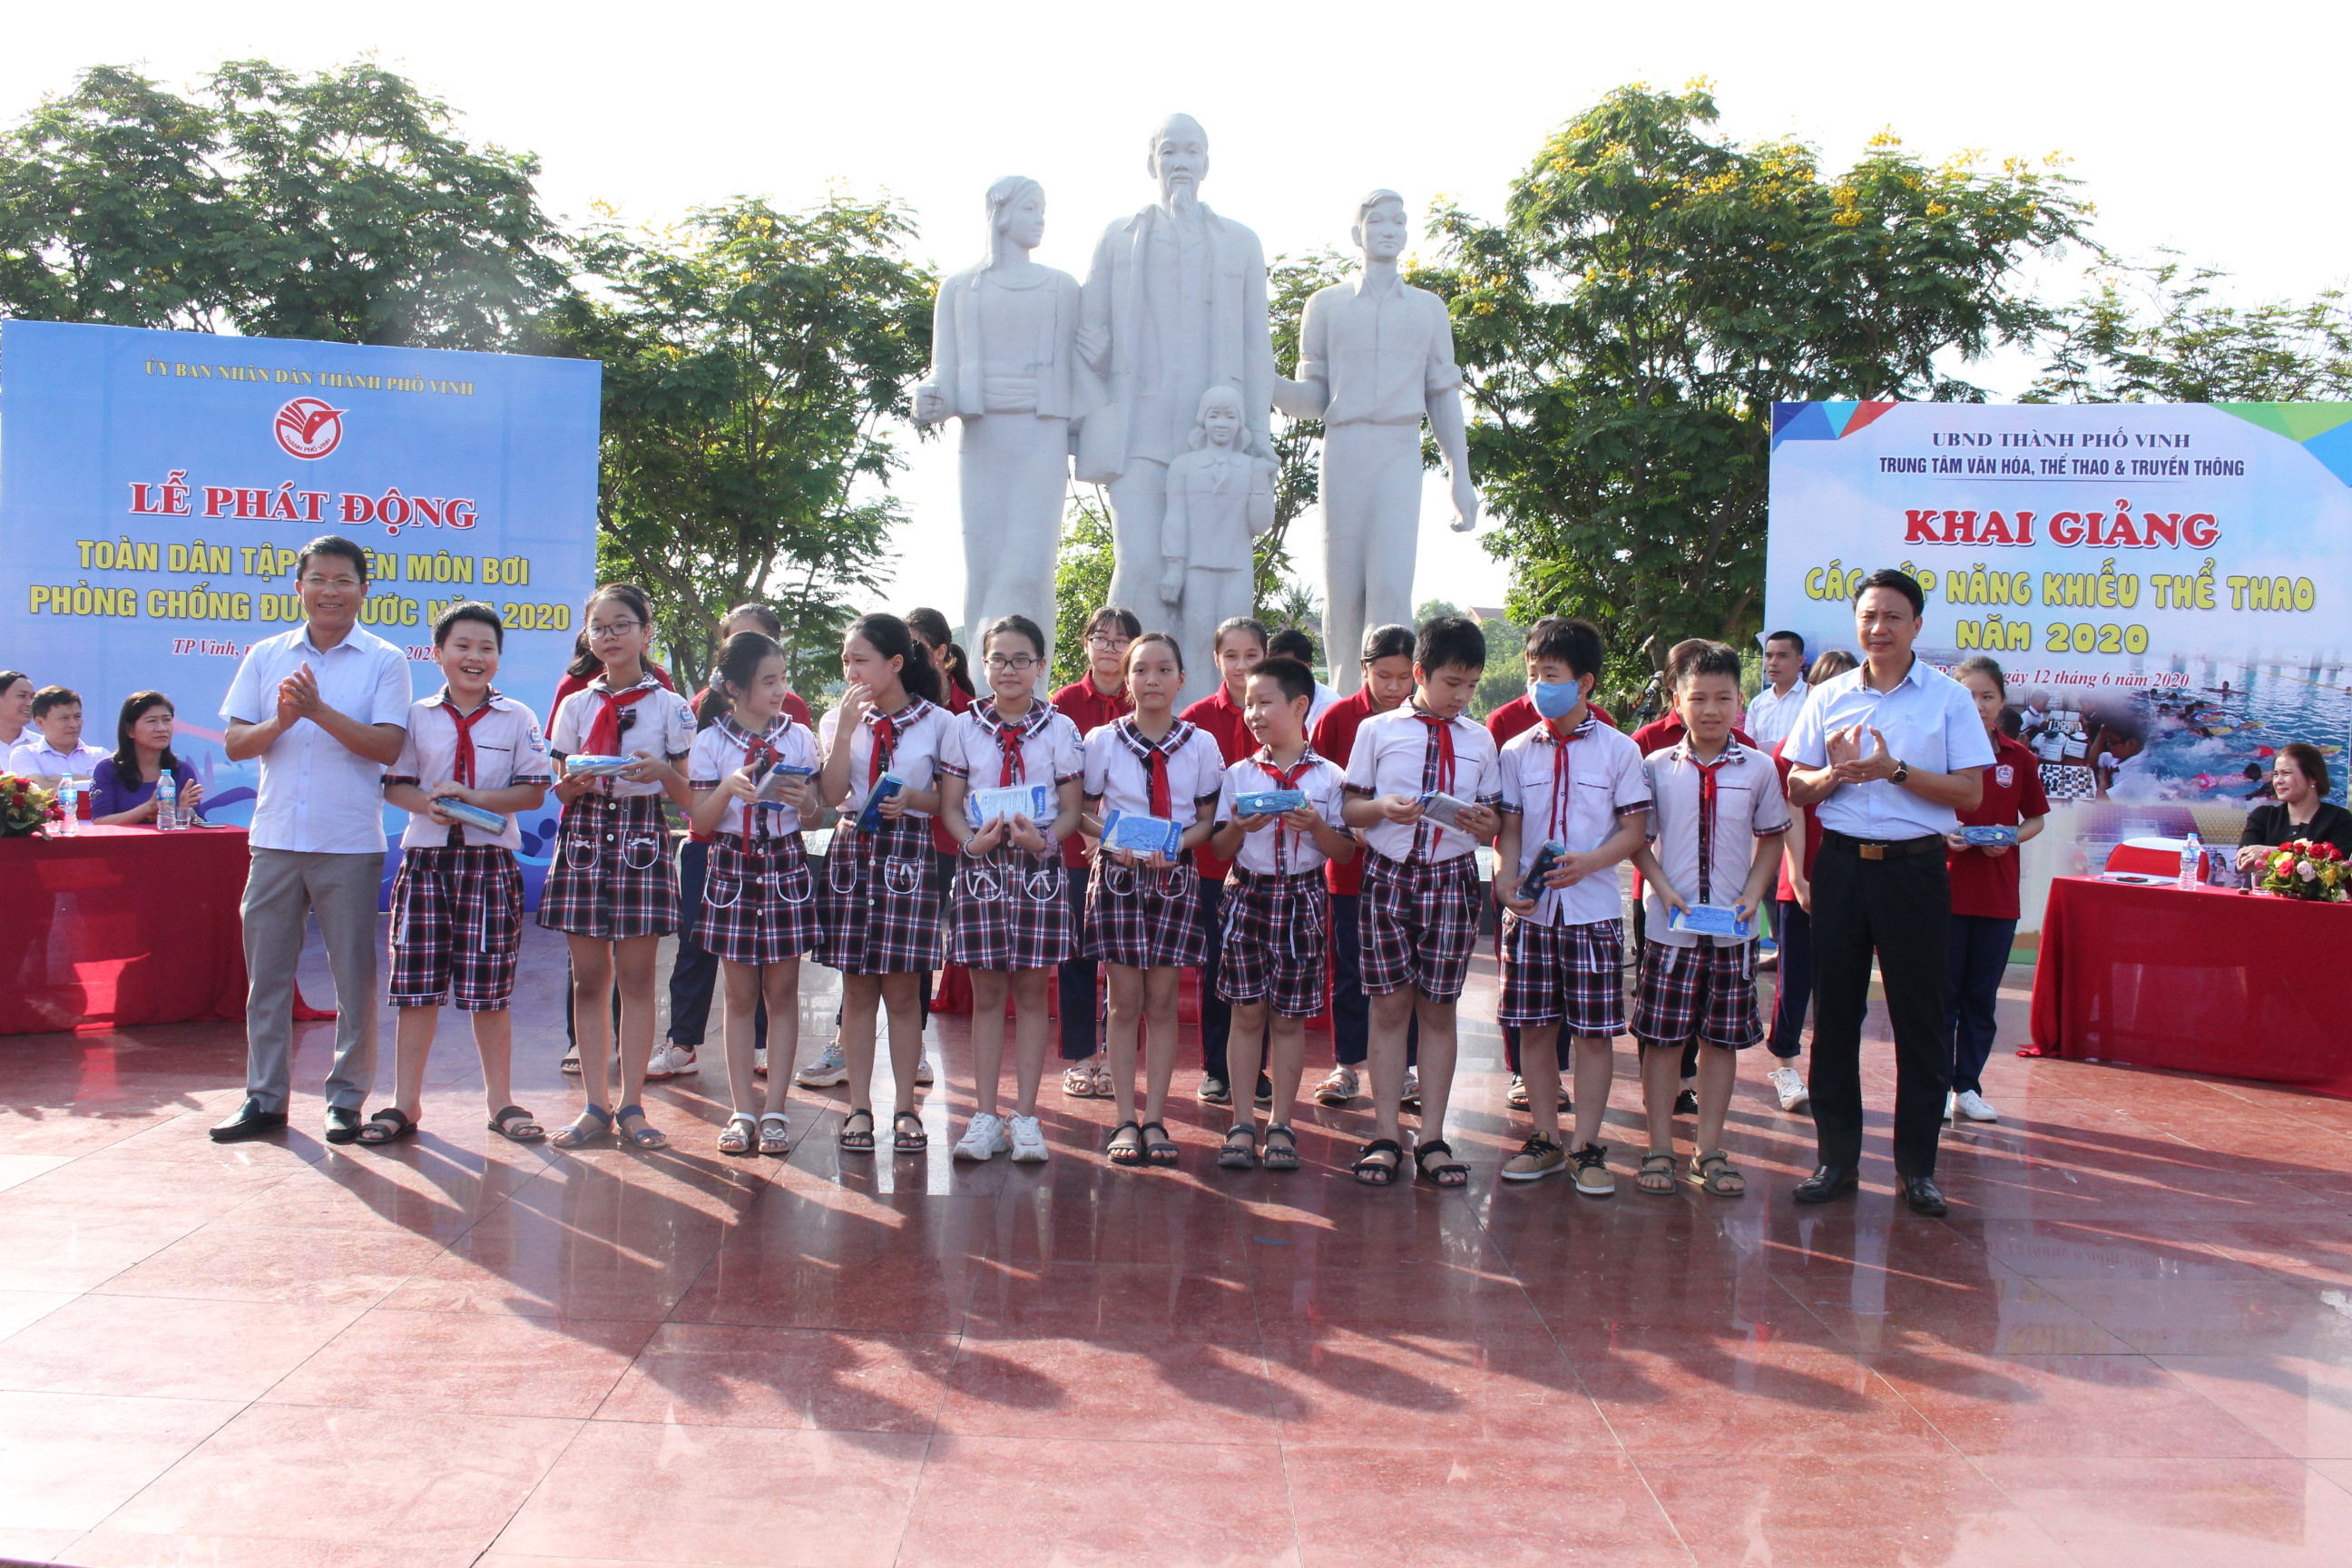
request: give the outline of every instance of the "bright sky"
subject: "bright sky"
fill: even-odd
[[[1354,198],[1372,185],[1401,189],[1416,211],[1441,191],[1490,216],[1546,132],[1615,84],[1712,78],[1729,134],[1802,136],[1837,164],[1889,126],[1926,155],[2070,153],[2110,247],[2135,257],[2164,245],[2237,274],[2245,297],[2303,296],[2346,280],[2347,217],[2334,178],[2342,62],[2352,50],[2352,8],[2336,0],[2294,0],[2252,13],[2161,2],[2125,10],[2063,0],[1903,9],[1687,3],[1664,9],[1497,0],[1457,10],[1325,5],[1267,11],[1059,4],[860,6],[732,3],[648,12],[425,0],[388,7],[118,0],[98,12],[47,5],[16,15],[0,54],[0,114],[13,117],[94,62],[129,63],[181,84],[224,59],[263,56],[290,68],[327,68],[368,52],[454,103],[474,137],[539,153],[549,209],[576,218],[601,199],[646,222],[740,193],[807,203],[829,186],[896,194],[919,216],[922,254],[945,269],[979,255],[982,192],[1008,172],[1042,180],[1053,205],[1039,259],[1081,275],[1101,226],[1153,196],[1142,163],[1145,134],[1168,110],[1191,111],[1210,132],[1213,162],[1203,199],[1259,232],[1269,254],[1345,245]],[[922,445],[898,487],[910,509],[892,603],[930,602],[959,616],[961,582],[951,442]],[[1425,505],[1416,597],[1499,604],[1507,568],[1445,528],[1441,492]],[[1999,393],[2019,390],[2032,367],[2020,361],[1977,371]],[[1311,518],[1293,532],[1303,563],[1320,551]],[[2071,291],[2079,258],[2051,270],[2049,286]],[[1415,19],[1459,18],[1444,35]]]

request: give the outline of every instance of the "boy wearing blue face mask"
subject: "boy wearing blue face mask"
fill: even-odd
[[[1601,635],[1589,622],[1548,616],[1528,633],[1529,698],[1543,721],[1513,738],[1501,751],[1502,799],[1496,890],[1505,909],[1501,937],[1505,983],[1498,1020],[1519,1030],[1522,1076],[1537,1089],[1528,1104],[1532,1136],[1499,1173],[1507,1180],[1533,1181],[1574,1164],[1578,1190],[1597,1197],[1615,1191],[1598,1137],[1613,1073],[1613,1038],[1625,1030],[1622,908],[1614,868],[1642,848],[1651,791],[1637,746],[1592,713],[1588,698],[1604,658]],[[1576,1076],[1574,1154],[1560,1147],[1557,1100],[1540,1089],[1559,1079],[1559,1036],[1564,1028],[1573,1039]],[[1554,856],[1532,899],[1519,891],[1550,844]]]

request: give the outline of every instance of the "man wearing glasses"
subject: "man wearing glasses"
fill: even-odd
[[[1052,705],[1074,722],[1082,739],[1131,711],[1133,705],[1126,686],[1124,661],[1129,644],[1143,630],[1139,618],[1126,608],[1108,605],[1097,610],[1087,622],[1083,639],[1089,668],[1080,679],[1054,692]],[[1098,963],[1077,954],[1082,945],[1059,965],[1058,994],[1065,1094],[1075,1098],[1111,1098],[1113,1087],[1108,1067],[1100,1058],[1100,1022],[1097,1000]],[[1081,937],[1091,869],[1084,836],[1075,832],[1065,841],[1064,857],[1073,938]]]
[[[223,703],[224,750],[231,762],[259,758],[259,781],[250,825],[250,869],[241,908],[247,973],[247,1097],[236,1113],[210,1130],[215,1142],[248,1140],[286,1125],[289,1093],[292,994],[307,919],[315,911],[338,993],[336,1052],[325,1086],[327,1142],[352,1143],[374,1073],[377,976],[375,918],[386,850],[382,775],[401,752],[413,689],[405,655],[355,624],[368,587],[368,560],[361,545],[331,534],[304,547],[295,568],[305,624],[252,645]]]

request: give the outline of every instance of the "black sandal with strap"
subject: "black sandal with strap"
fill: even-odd
[[[1287,1124],[1270,1124],[1265,1133],[1261,1159],[1262,1165],[1267,1170],[1294,1171],[1299,1168],[1300,1159],[1297,1150],[1295,1131]],[[1278,1137],[1284,1141],[1280,1144],[1274,1141]]]
[[[1144,1152],[1140,1140],[1140,1127],[1132,1120],[1123,1121],[1115,1128],[1110,1137],[1107,1151],[1108,1160],[1113,1164],[1127,1167],[1139,1166],[1143,1162]],[[1136,1142],[1126,1143],[1120,1142],[1121,1136],[1131,1131],[1137,1134]]]
[[[1443,1188],[1457,1188],[1466,1185],[1469,1178],[1469,1167],[1454,1158],[1449,1143],[1441,1139],[1417,1144],[1413,1153],[1418,1175]],[[1444,1159],[1433,1164],[1430,1158],[1433,1154],[1443,1154]]]
[[[1160,1121],[1141,1123],[1139,1131],[1144,1141],[1144,1153],[1149,1163],[1160,1167],[1175,1167],[1179,1163],[1180,1152],[1178,1146],[1170,1136],[1166,1126]],[[1156,1129],[1160,1136],[1155,1141],[1150,1135]]]
[[[871,1154],[876,1147],[874,1113],[867,1109],[853,1109],[845,1116],[837,1134],[837,1144],[842,1152]],[[861,1117],[866,1121],[863,1129],[852,1125]]]
[[[509,1105],[498,1110],[487,1124],[488,1130],[516,1142],[534,1142],[541,1141],[547,1136],[545,1131],[530,1111],[518,1106]]]
[[[416,1122],[395,1106],[387,1106],[373,1114],[357,1131],[357,1142],[373,1147],[386,1145],[413,1135],[416,1130]]]
[[[1402,1146],[1395,1139],[1380,1138],[1364,1144],[1351,1168],[1355,1179],[1364,1184],[1385,1187],[1394,1184],[1403,1157]],[[1385,1153],[1395,1156],[1394,1161],[1381,1161],[1379,1156]]]
[[[908,1110],[894,1112],[893,1124],[894,1152],[900,1154],[920,1153],[928,1148],[929,1139],[919,1114]],[[902,1125],[908,1122],[914,1123],[911,1134]]]
[[[1236,1123],[1229,1127],[1217,1156],[1217,1165],[1223,1169],[1244,1170],[1254,1168],[1259,1163],[1255,1125]]]

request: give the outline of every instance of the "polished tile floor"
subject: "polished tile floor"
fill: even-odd
[[[1362,1111],[1311,1111],[1302,1173],[1221,1174],[1209,1160],[1221,1114],[1180,1097],[1181,1173],[1114,1172],[1097,1157],[1108,1108],[1044,1093],[1051,1164],[955,1168],[947,1149],[967,1110],[961,1023],[933,1026],[948,1071],[924,1100],[928,1158],[843,1160],[832,1143],[839,1093],[795,1093],[799,1145],[788,1161],[724,1159],[712,1150],[719,1066],[649,1096],[675,1149],[560,1156],[488,1136],[467,1037],[449,1015],[419,1141],[383,1152],[327,1149],[316,1135],[330,1025],[302,1029],[294,1130],[275,1142],[215,1148],[203,1130],[239,1099],[242,1040],[220,1025],[0,1042],[0,1555],[74,1563],[353,1564],[2345,1564],[2352,1553],[2352,1103],[2090,1065],[1995,1058],[1988,1085],[2003,1121],[1948,1135],[1942,1167],[1954,1215],[1929,1222],[1894,1205],[1879,1117],[1860,1199],[1802,1211],[1787,1195],[1811,1154],[1810,1122],[1780,1112],[1748,1057],[1732,1124],[1750,1196],[1580,1199],[1560,1182],[1499,1189],[1492,1173],[1510,1136],[1495,1036],[1471,1032],[1455,1135],[1476,1171],[1467,1193],[1360,1190],[1334,1169],[1365,1125]],[[560,1075],[562,952],[533,931],[520,1014],[520,1099],[554,1121],[573,1101]],[[1621,1069],[1609,1134],[1622,1171],[1635,1150],[1633,1081]],[[2005,1038],[2022,1037],[2024,969],[2005,992]],[[831,1016],[830,993],[806,998],[812,1040]],[[1492,1016],[1484,963],[1465,1014]],[[1889,1099],[1885,1049],[1874,1054],[1874,1103]]]

